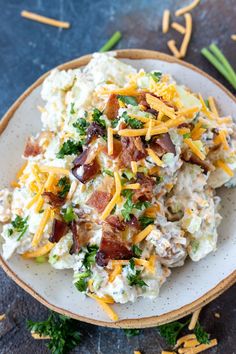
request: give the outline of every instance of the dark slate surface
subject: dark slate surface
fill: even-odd
[[[86,0],[40,0],[36,1],[28,0],[0,0],[0,115],[1,117],[18,96],[44,72],[61,63],[85,54],[98,50],[115,30],[121,30],[123,34],[123,40],[119,43],[118,48],[140,48],[157,50],[167,52],[166,40],[174,37],[179,43],[181,36],[173,31],[164,36],[161,32],[161,19],[164,8],[170,8],[174,17],[174,10],[190,1],[126,0],[113,1],[103,0],[92,1]],[[47,309],[28,295],[10,280],[1,269],[0,274],[1,283],[0,292],[0,313],[7,313],[7,319],[0,323],[0,354],[31,354],[48,353],[43,342],[33,340],[25,327],[25,319],[31,319],[38,320],[47,317]],[[226,83],[199,53],[200,49],[214,41],[219,45],[231,62],[235,62],[236,43],[230,39],[230,35],[235,32],[235,19],[236,11],[235,0],[202,0],[200,6],[194,10],[194,29],[191,43],[186,60],[200,67],[230,88]],[[140,336],[128,340],[122,330],[107,329],[85,324],[80,324],[84,334],[81,346],[74,352],[84,354],[130,354],[136,349],[142,350],[142,354],[159,354],[166,345],[159,336],[156,329],[145,329]],[[223,295],[206,307],[202,312],[201,321],[213,336],[218,338],[219,344],[217,348],[212,349],[209,353],[236,354],[236,285]],[[70,30],[62,30],[22,19],[19,12],[23,9],[34,11],[44,15],[71,22],[72,26]],[[221,315],[219,320],[213,316],[218,311]]]

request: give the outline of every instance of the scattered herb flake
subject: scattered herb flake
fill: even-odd
[[[83,136],[86,135],[87,127],[88,129],[89,124],[86,120],[85,118],[80,118],[75,122],[73,123],[73,127],[77,129],[76,130],[79,134],[79,135]]]
[[[142,229],[146,228],[148,225],[153,224],[155,219],[150,217],[145,216],[141,216],[139,219],[139,221],[141,225]]]
[[[153,72],[149,73],[149,74],[151,77],[155,82],[159,82],[161,78],[162,74],[160,71],[157,71]]]
[[[106,124],[105,120],[101,118],[101,117],[103,113],[99,110],[96,107],[93,111],[92,116],[92,120],[104,128],[106,128]]]
[[[205,344],[209,344],[210,340],[209,339],[210,336],[199,323],[198,321],[197,323],[194,330],[194,335],[195,333],[197,340],[200,342],[198,343]]]
[[[70,114],[75,114],[76,112],[74,108],[75,104],[76,103],[71,103],[70,110]]]
[[[112,177],[114,176],[114,173],[111,171],[107,169],[103,169],[103,173],[104,173]]]
[[[68,177],[64,176],[65,177],[60,178],[57,184],[57,185],[60,189],[60,190],[58,194],[61,198],[65,198],[68,193],[70,189],[71,183],[70,184],[70,179]]]
[[[138,104],[136,98],[132,96],[120,95],[117,96],[117,97],[119,100],[127,105],[129,104],[135,106],[139,105]]]
[[[73,208],[71,205],[66,208],[62,208],[62,215],[64,219],[65,222],[68,223],[72,222],[75,218],[75,214],[74,213]]]
[[[132,247],[132,251],[134,255],[136,258],[140,258],[142,253],[142,249],[140,249],[137,245],[133,245]]]
[[[132,128],[134,129],[138,129],[142,128],[144,124],[140,121],[134,118],[128,117],[130,116],[126,113],[128,112],[124,112],[122,115],[122,117],[126,123],[127,124]]]
[[[79,151],[83,151],[81,149],[82,145],[81,142],[76,142],[70,139],[65,142],[64,142],[59,151],[56,155],[56,157],[60,159],[67,155],[77,154]]]
[[[23,218],[21,216],[17,215],[15,219],[11,222],[13,229],[9,229],[8,232],[9,236],[11,236],[12,235],[14,231],[18,233],[19,233],[19,235],[17,239],[18,242],[26,232],[28,228],[28,224],[27,222],[29,217]]]
[[[98,246],[96,245],[89,245],[91,246],[87,246],[87,250],[84,257],[83,264],[84,265],[86,269],[90,269],[91,267],[95,262],[95,257],[98,250]]]
[[[188,321],[183,323],[178,321],[176,321],[166,324],[162,325],[157,327],[160,333],[160,334],[166,341],[169,345],[174,346],[181,331],[185,328],[186,328],[190,321],[190,319],[188,319]]]
[[[148,286],[141,277],[141,270],[136,270],[135,274],[129,274],[127,277],[129,285],[134,286],[134,285],[140,287]]]

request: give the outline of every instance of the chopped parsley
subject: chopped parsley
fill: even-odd
[[[141,210],[146,208],[150,206],[151,203],[147,201],[138,201],[137,203],[133,203],[132,201],[132,197],[134,193],[132,190],[129,190],[127,189],[122,191],[122,194],[126,199],[125,203],[123,204],[123,208],[121,211],[121,213],[125,221],[130,221],[133,209],[136,209]]]
[[[189,133],[185,133],[187,134],[183,134],[183,139],[186,139],[191,137],[191,134]]]
[[[91,273],[88,269],[87,271],[75,275],[76,282],[74,282],[74,284],[78,291],[83,292],[85,292],[87,290],[88,282],[88,277],[92,276],[91,275]]]
[[[79,344],[81,339],[81,334],[78,330],[78,321],[68,318],[68,317],[51,312],[48,318],[44,321],[36,322],[29,320],[27,322],[27,327],[30,331],[38,334],[41,336],[50,336],[49,342],[47,346],[51,351],[52,354],[64,354],[69,352]]]
[[[70,179],[68,177],[64,176],[65,177],[60,178],[57,184],[57,186],[60,188],[60,192],[59,190],[58,194],[61,198],[65,198],[68,193],[70,189],[70,184],[71,186]]]
[[[28,228],[28,224],[27,222],[29,217],[23,218],[21,216],[17,215],[15,219],[11,222],[11,224],[13,228],[8,229],[8,235],[11,237],[14,231],[18,233],[19,233],[19,235],[17,239],[18,242],[26,232]]]
[[[142,253],[142,249],[140,249],[137,245],[133,245],[132,247],[132,251],[134,255],[136,258],[140,258]]]
[[[132,171],[127,169],[128,170],[123,171],[122,176],[123,177],[129,180],[133,179],[135,176],[135,175]]]
[[[59,151],[56,155],[57,158],[64,158],[64,156],[69,155],[76,154],[80,151],[82,146],[81,142],[76,142],[70,139],[65,142],[64,142]]]
[[[89,245],[91,246],[87,246],[87,250],[84,257],[83,264],[85,268],[89,270],[91,267],[95,262],[95,257],[98,250],[98,246],[96,245]]]
[[[70,114],[75,114],[76,112],[74,108],[75,104],[76,103],[71,103],[70,110]]]
[[[158,184],[162,182],[163,182],[164,179],[163,176],[156,176],[156,184]]]
[[[72,206],[71,205],[66,208],[62,208],[61,212],[65,222],[68,223],[72,222],[75,218],[75,214]]]
[[[135,106],[139,105],[138,104],[136,99],[134,98],[136,97],[123,95],[118,95],[117,97],[119,100],[127,105],[129,104]]]
[[[134,118],[128,117],[130,116],[126,113],[128,112],[124,112],[121,117],[122,118],[123,118],[127,125],[128,124],[131,128],[135,129],[139,129],[142,128],[144,124],[140,121]]]
[[[141,225],[142,229],[145,229],[148,225],[153,224],[155,219],[150,217],[145,216],[141,216],[139,219],[139,221]]]
[[[125,334],[128,338],[136,336],[140,334],[140,329],[125,329],[123,330]]]
[[[210,340],[209,339],[210,336],[203,328],[199,323],[198,321],[194,329],[194,332],[198,341],[200,342],[198,343],[205,344],[209,344]]]
[[[135,268],[135,262],[133,258],[131,258],[129,262],[130,267],[133,271]]]
[[[76,130],[79,134],[81,136],[87,135],[86,134],[87,129],[89,125],[89,124],[86,120],[85,118],[80,118],[75,122],[73,123],[73,127],[77,129]]]
[[[92,120],[101,126],[101,127],[106,128],[106,124],[105,120],[101,118],[101,117],[103,113],[99,110],[96,107],[93,111],[92,116]]]
[[[176,343],[178,337],[181,332],[184,328],[186,328],[190,321],[188,318],[187,322],[181,323],[183,322],[178,321],[174,321],[174,322],[162,325],[158,327],[157,327],[160,333],[160,334],[166,341],[169,345],[174,346]]]
[[[155,82],[159,82],[161,78],[162,74],[160,71],[157,71],[153,72],[149,73],[149,74],[151,77]]]
[[[136,270],[135,274],[129,274],[127,277],[129,285],[134,286],[134,285],[140,287],[148,286],[141,277],[141,270]]]

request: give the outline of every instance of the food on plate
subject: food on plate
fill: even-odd
[[[177,83],[168,73],[162,73],[155,68],[152,72],[137,69],[118,60],[112,54],[96,54],[85,68],[65,71],[53,70],[44,81],[41,94],[46,106],[41,107],[42,131],[27,140],[23,156],[25,162],[12,183],[13,190],[5,188],[0,191],[0,220],[3,224],[3,258],[8,259],[16,253],[27,259],[41,263],[48,261],[55,269],[72,269],[73,281],[77,289],[94,299],[106,310],[112,319],[119,319],[109,304],[133,302],[139,297],[154,298],[174,267],[183,266],[187,258],[198,261],[217,248],[217,228],[221,220],[219,212],[220,197],[216,195],[216,189],[224,185],[230,187],[235,185],[234,172],[236,168],[235,144],[235,124],[230,116],[219,116],[213,97],[205,102],[200,94],[193,93],[181,83]]]

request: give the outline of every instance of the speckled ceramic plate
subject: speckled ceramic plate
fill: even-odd
[[[77,291],[72,284],[72,273],[68,271],[57,271],[48,264],[37,264],[32,261],[26,261],[17,256],[6,262],[1,258],[1,266],[14,281],[43,304],[56,311],[80,320],[100,325],[112,327],[149,327],[171,321],[184,316],[211,301],[228,288],[236,281],[236,205],[236,189],[223,189],[218,192],[222,198],[222,210],[223,220],[219,229],[218,250],[197,263],[187,261],[184,267],[173,270],[172,275],[161,289],[160,295],[156,300],[140,299],[135,304],[113,305],[119,316],[120,320],[115,323],[111,322],[95,302]],[[1,188],[9,185],[22,163],[20,156],[27,137],[39,131],[41,125],[40,120],[40,115],[36,107],[42,103],[40,96],[41,85],[47,73],[35,83],[17,100],[6,114],[0,124],[0,164]],[[215,97],[223,114],[230,114],[236,118],[236,100],[224,87],[206,74],[191,65],[164,54],[156,52],[143,50],[122,50],[117,52],[117,56],[122,60],[138,68],[143,68],[148,71],[156,69],[170,73],[180,82],[190,87],[193,91],[202,93],[206,97],[210,95]],[[60,66],[61,69],[76,68],[88,64],[90,56],[85,56]]]

